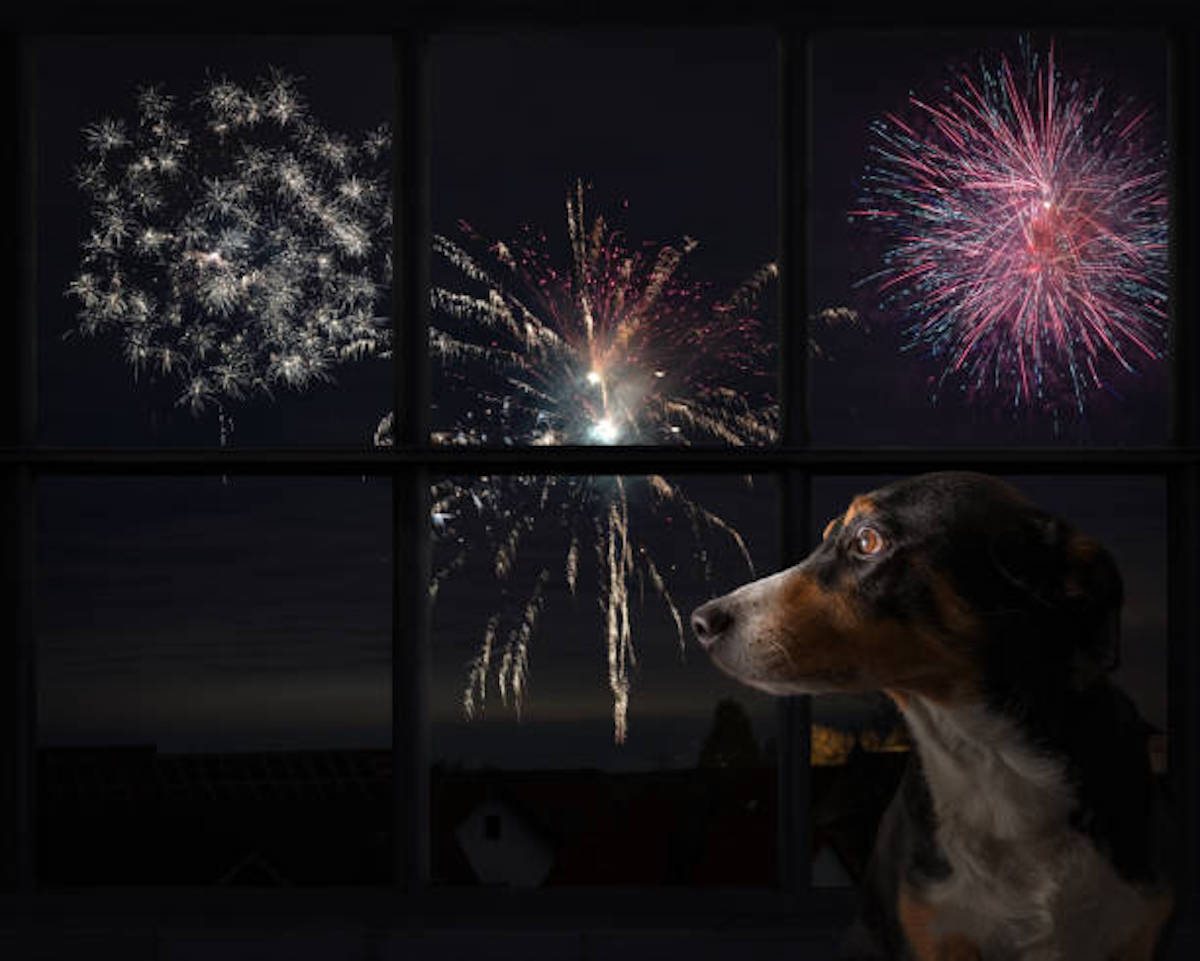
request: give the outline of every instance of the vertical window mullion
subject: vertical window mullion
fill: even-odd
[[[4,817],[0,847],[0,887],[27,894],[35,885],[36,684],[32,610],[34,562],[34,472],[27,462],[19,462],[3,473],[5,547],[3,551],[5,609],[10,613],[11,641],[3,646],[0,676],[6,680],[4,721],[0,722],[0,742],[6,761],[0,780],[0,817]],[[3,42],[9,66],[7,89],[15,136],[10,142],[10,156],[24,189],[10,192],[6,206],[15,229],[7,234],[5,263],[12,291],[19,291],[19,310],[14,323],[6,325],[7,405],[0,431],[0,442],[29,453],[36,443],[37,405],[36,273],[34,231],[36,153],[31,54],[26,38],[13,34]]]
[[[419,463],[399,467],[393,475],[393,507],[394,557],[392,706],[396,833],[395,860],[396,880],[408,893],[419,894],[429,883],[429,754],[430,620],[428,587],[430,575],[429,508],[429,469]],[[429,396],[427,307],[429,186],[427,34],[414,22],[394,38],[396,97],[393,252],[393,293],[394,449],[422,450],[428,445]]]
[[[780,318],[779,339],[782,445],[794,448],[808,446],[806,362],[807,348],[807,311],[804,278],[806,248],[804,210],[807,185],[807,62],[804,31],[785,23],[780,36]],[[810,772],[811,697],[805,696],[780,699],[778,772],[779,808],[778,842],[780,882],[785,892],[799,897],[808,891],[810,878],[811,777]],[[783,559],[785,564],[798,562],[808,542],[811,485],[808,473],[789,467],[782,472],[781,510]]]
[[[1200,469],[1193,463],[1173,470],[1168,477],[1167,582],[1168,632],[1167,668],[1168,742],[1168,771],[1173,790],[1181,850],[1178,904],[1194,903],[1194,896],[1200,886],[1200,838],[1193,819],[1184,813],[1195,809],[1198,789],[1197,766],[1197,749],[1200,742],[1200,713],[1197,702],[1197,688],[1200,683],[1200,659],[1196,652],[1196,639],[1200,630],[1196,586],[1200,571],[1197,555],[1197,540],[1200,536]]]
[[[0,673],[6,680],[8,700],[0,730],[4,745],[5,769],[0,784],[0,805],[4,818],[4,835],[0,847],[3,869],[0,887],[20,893],[30,893],[35,885],[34,843],[36,829],[34,799],[36,773],[36,686],[32,609],[34,553],[34,529],[33,470],[26,465],[4,471],[3,491],[4,499],[3,523],[6,533],[3,563],[5,571],[4,600],[12,629],[11,641],[3,645],[4,653]]]
[[[1200,417],[1200,394],[1192,381],[1197,341],[1189,313],[1192,302],[1190,279],[1190,225],[1197,212],[1195,195],[1191,188],[1190,164],[1195,147],[1192,128],[1197,82],[1194,32],[1172,31],[1168,43],[1169,151],[1169,224],[1168,247],[1170,334],[1169,374],[1170,378],[1169,444],[1186,446],[1197,442],[1197,422]]]
[[[807,132],[808,60],[806,32],[790,25],[782,30],[780,56],[780,256],[780,385],[782,405],[782,442],[785,447],[806,447],[809,442],[807,399],[808,310],[805,283],[806,259],[806,195],[810,169]]]
[[[1194,898],[1200,887],[1200,832],[1183,812],[1193,810],[1200,795],[1197,749],[1200,745],[1200,706],[1197,702],[1200,664],[1194,648],[1200,625],[1200,600],[1194,587],[1200,575],[1196,541],[1200,536],[1200,471],[1193,455],[1200,440],[1200,392],[1195,374],[1198,340],[1195,334],[1192,224],[1199,213],[1190,175],[1195,156],[1194,109],[1199,98],[1196,32],[1191,26],[1169,31],[1170,165],[1170,355],[1171,399],[1169,434],[1171,444],[1192,449],[1192,461],[1168,474],[1168,538],[1167,549],[1168,593],[1168,691],[1169,775],[1173,785],[1183,857],[1180,902]]]

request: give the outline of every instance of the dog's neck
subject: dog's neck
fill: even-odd
[[[906,697],[901,706],[921,764],[940,827],[951,831],[957,826],[977,837],[1000,841],[1019,841],[1065,829],[1074,800],[1064,761],[1035,750],[1016,724],[975,702],[948,707],[919,696]]]
[[[934,880],[922,895],[935,908],[939,930],[961,933],[976,945],[995,945],[999,956],[1056,959],[1114,957],[1114,948],[1127,941],[1143,905],[1142,896],[1118,874],[1092,843],[1070,825],[1075,798],[1066,758],[1037,749],[1016,723],[978,703],[947,706],[915,695],[900,702],[918,754],[934,812],[937,847],[950,872]]]

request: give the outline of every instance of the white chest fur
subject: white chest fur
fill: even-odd
[[[938,935],[960,933],[982,948],[984,961],[1105,961],[1134,929],[1145,899],[1136,889],[1121,879],[1088,838],[1072,828],[1068,819],[1074,799],[1061,761],[1030,749],[1016,725],[977,706],[944,708],[914,697],[905,706],[905,716],[918,749],[934,805],[938,842],[953,871],[950,877],[922,894],[935,909]]]

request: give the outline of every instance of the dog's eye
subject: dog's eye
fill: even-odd
[[[875,529],[869,526],[864,526],[858,532],[855,539],[855,546],[858,552],[864,555],[874,555],[883,550],[885,543],[883,536]]]

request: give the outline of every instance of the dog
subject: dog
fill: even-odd
[[[859,915],[842,946],[840,958],[924,961],[1149,961],[1160,948],[1172,909],[1170,818],[1150,768],[1146,725],[1129,698],[1110,682],[1124,589],[1112,556],[1096,541],[1036,507],[1000,479],[966,472],[940,472],[903,480],[854,499],[844,514],[829,522],[820,544],[800,564],[702,604],[690,618],[697,639],[720,669],[742,682],[775,695],[883,691],[900,708],[914,747],[899,788],[883,816],[862,885]]]

